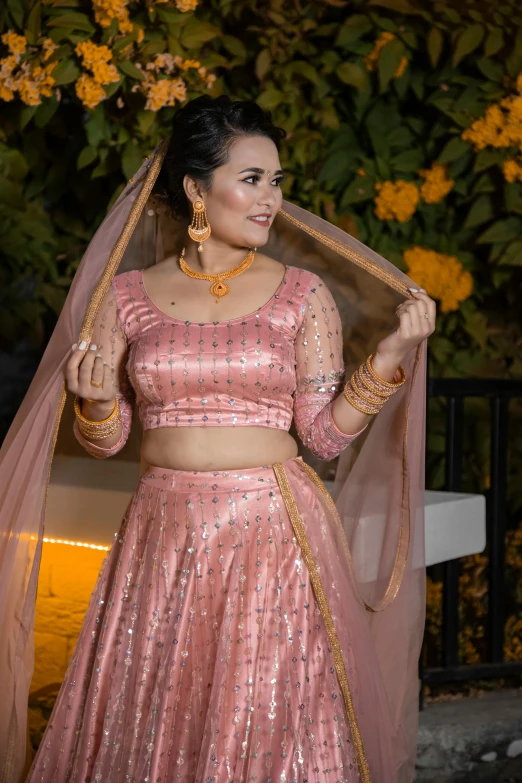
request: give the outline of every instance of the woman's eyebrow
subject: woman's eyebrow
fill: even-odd
[[[248,168],[243,170],[238,173],[244,173],[250,171],[250,172],[254,172],[260,174],[264,174],[265,170],[261,168],[257,167],[250,167]],[[279,175],[284,173],[282,169],[281,169],[274,171],[274,176]]]

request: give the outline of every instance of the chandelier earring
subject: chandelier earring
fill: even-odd
[[[188,231],[190,238],[199,243],[198,248],[199,253],[203,251],[203,247],[202,243],[210,237],[211,232],[211,228],[208,220],[205,206],[202,200],[198,199],[193,204],[193,214],[192,221],[188,228]]]

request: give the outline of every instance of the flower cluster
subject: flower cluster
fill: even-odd
[[[405,222],[409,220],[415,212],[419,199],[420,195],[418,187],[413,183],[402,180],[394,182],[386,181],[375,185],[378,194],[375,200],[375,213],[380,220],[396,220],[400,222]]]
[[[431,169],[423,169],[418,172],[424,181],[420,189],[421,197],[425,203],[430,204],[439,203],[452,189],[455,182],[447,177],[447,167],[438,163],[433,163]]]
[[[130,21],[127,6],[129,0],[92,0],[93,9],[96,23],[105,28],[111,25],[113,18],[117,20],[120,33],[127,34],[133,31],[133,25]]]
[[[41,104],[43,97],[50,97],[52,93],[52,88],[55,83],[52,72],[59,62],[57,61],[45,65],[45,61],[50,57],[56,46],[51,39],[45,39],[41,51],[29,52],[26,37],[17,34],[10,30],[2,35],[2,42],[7,45],[9,52],[8,56],[0,60],[0,99],[7,101],[13,100],[17,91],[22,101],[28,105],[33,106]]]
[[[413,280],[427,291],[428,295],[440,301],[442,312],[456,311],[460,302],[466,299],[471,295],[473,287],[473,279],[470,273],[464,269],[462,263],[454,256],[449,256],[430,249],[415,246],[405,251],[403,255],[407,266],[408,274]]]
[[[102,86],[119,81],[120,75],[115,65],[108,63],[112,58],[112,54],[109,48],[104,45],[99,46],[88,40],[77,44],[75,51],[78,56],[82,58],[82,65],[91,71],[92,75],[84,73],[76,80],[75,88],[77,96],[87,108],[92,109],[108,96]]]
[[[502,167],[505,180],[510,183],[513,183],[517,181],[522,181],[522,158],[517,159],[511,159],[504,161]]]
[[[368,71],[374,71],[377,69],[381,51],[389,42],[395,39],[395,35],[384,30],[375,42],[373,50],[364,58],[365,65]],[[404,73],[408,64],[408,60],[405,56],[402,57],[394,75],[394,78],[400,78]]]
[[[462,133],[462,139],[473,145],[475,150],[479,151],[489,146],[499,149],[517,146],[522,153],[522,72],[516,80],[516,93],[503,99],[498,103],[489,106],[483,116],[477,120]],[[520,178],[518,171],[520,166],[515,160],[505,162],[503,167],[504,175],[508,182],[513,182]]]
[[[147,63],[143,80],[132,87],[132,92],[141,91],[147,99],[145,108],[148,110],[157,111],[163,107],[175,105],[176,101],[181,102],[186,99],[187,87],[186,82],[179,75],[175,78],[169,78],[176,68],[183,73],[194,69],[200,78],[205,81],[207,89],[211,88],[216,78],[214,74],[209,74],[206,68],[197,60],[184,59],[179,56],[174,56],[169,53],[162,53],[157,55],[153,61]]]

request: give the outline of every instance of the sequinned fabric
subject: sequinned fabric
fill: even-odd
[[[278,289],[265,305],[248,315],[224,321],[207,323],[184,321],[164,314],[150,299],[145,288],[141,269],[116,276],[101,308],[92,339],[112,368],[123,418],[122,436],[115,446],[107,450],[84,439],[75,424],[76,437],[92,455],[101,458],[112,455],[122,448],[128,436],[134,398],[144,430],[162,427],[257,426],[289,430],[294,416],[297,433],[305,445],[320,459],[332,460],[357,436],[340,432],[333,419],[331,403],[340,392],[344,379],[341,321],[332,294],[316,274],[294,266],[287,266]]]
[[[323,618],[315,600],[308,574],[272,466],[228,471],[179,471],[150,466],[141,478],[115,541],[104,563],[66,676],[27,783],[251,783],[360,783],[356,749],[336,674]],[[294,472],[292,484],[297,482],[307,508],[317,507],[314,525],[326,531],[327,523],[313,490]],[[354,660],[350,647],[343,651],[347,669],[353,678]]]

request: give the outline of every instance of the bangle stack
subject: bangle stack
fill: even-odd
[[[107,418],[100,421],[93,421],[84,417],[81,411],[80,398],[76,396],[74,402],[74,409],[79,430],[82,435],[89,440],[93,441],[100,440],[111,436],[117,432],[121,423],[121,413],[118,399],[116,396],[113,410]]]
[[[376,354],[372,354],[354,373],[344,388],[343,393],[348,402],[355,408],[361,412],[370,415],[378,413],[389,398],[405,383],[406,377],[402,366],[398,367],[399,380],[390,382],[383,379],[375,370],[371,361]]]

